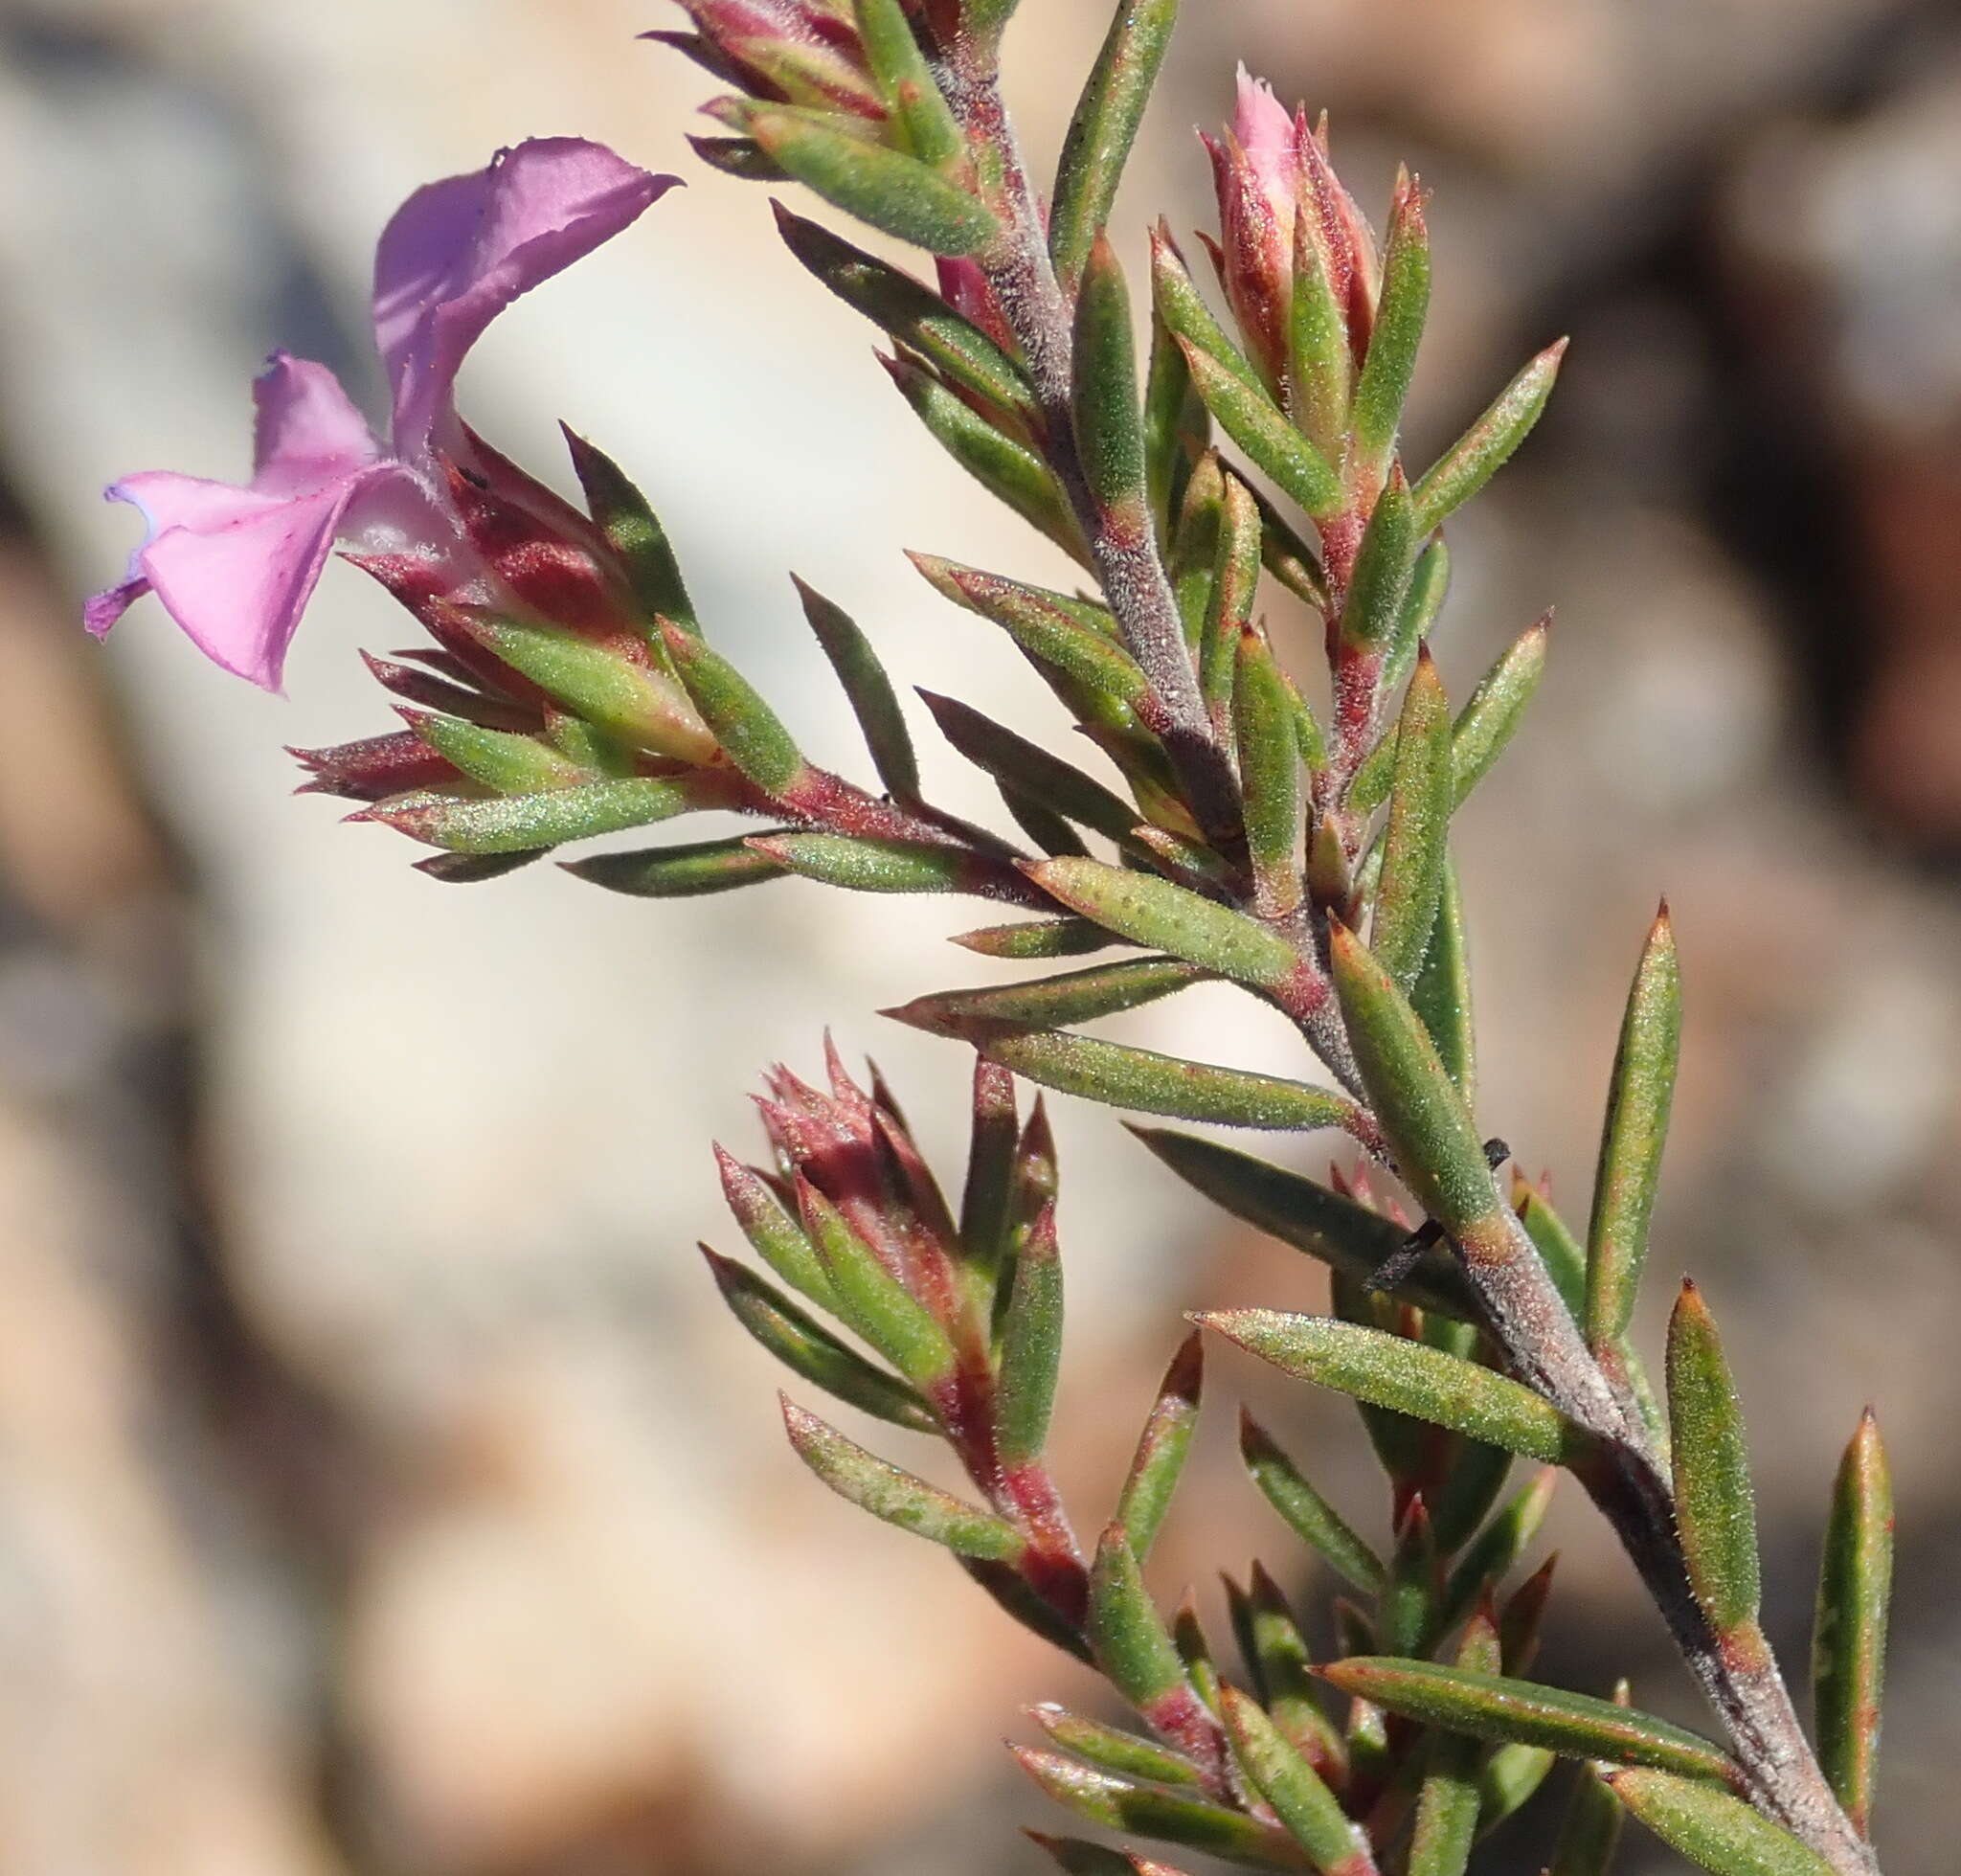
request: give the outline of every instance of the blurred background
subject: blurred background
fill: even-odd
[[[330,362],[375,399],[363,297],[372,236],[402,194],[527,134],[579,131],[690,180],[632,233],[502,320],[463,378],[471,420],[531,467],[554,473],[560,416],[617,454],[663,508],[712,630],[835,760],[850,749],[783,575],[793,567],[865,620],[898,673],[1045,722],[1041,693],[905,568],[905,545],[1043,578],[1056,567],[938,457],[871,362],[868,333],[776,249],[763,192],[703,171],[681,141],[708,81],[633,34],[675,21],[656,0],[0,0],[0,1867],[10,1876],[1033,1876],[1014,1823],[1055,1824],[997,1748],[1026,1701],[1090,1698],[1074,1669],[1008,1627],[939,1557],[862,1521],[805,1479],[781,1443],[769,1364],[721,1315],[690,1244],[727,1240],[706,1146],[755,1144],[743,1092],[773,1057],[814,1069],[822,1025],[879,1059],[953,1169],[963,1068],[868,1011],[978,971],[935,941],[971,917],[797,885],[671,909],[617,900],[543,867],[472,889],[416,876],[407,844],[302,799],[283,752],[386,727],[354,650],[414,636],[368,581],[331,570],[277,701],[221,676],[147,604],[101,650],[79,631],[78,598],[120,570],[137,520],[95,492],[130,468],[243,473],[249,376],[275,343]],[[1228,0],[1185,19],[1118,215],[1135,262],[1149,214],[1209,227],[1206,169],[1189,130],[1228,113],[1234,57],[1333,114],[1343,174],[1379,216],[1399,155],[1432,183],[1440,291],[1418,381],[1412,455],[1445,441],[1530,350],[1570,330],[1567,373],[1536,441],[1458,526],[1443,666],[1460,694],[1502,642],[1557,600],[1553,670],[1521,740],[1461,824],[1481,979],[1485,1116],[1581,1210],[1621,997],[1657,893],[1672,898],[1688,977],[1688,1050],[1657,1232],[1657,1286],[1692,1268],[1723,1316],[1756,1435],[1776,1641],[1800,1662],[1828,1477],[1867,1392],[1877,1393],[1900,1478],[1903,1565],[1881,1831],[1892,1876],[1950,1869],[1951,1769],[1961,1758],[1960,1559],[1961,985],[1961,14],[1921,0]],[[1099,1113],[1064,1106],[1064,1240],[1074,1286],[1065,1466],[1085,1522],[1100,1519],[1185,1306],[1319,1302],[1304,1262],[1206,1218]],[[1697,1717],[1658,1629],[1582,1507],[1567,1505],[1545,1674],[1596,1689],[1631,1670],[1645,1705]],[[1161,1552],[1161,1590],[1258,1550],[1320,1593],[1234,1468],[1219,1411]],[[1106,15],[1093,0],[1026,0],[1013,55],[1029,140],[1048,162]],[[1214,1400],[1256,1399],[1360,1520],[1380,1515],[1347,1411],[1221,1358]],[[1286,1039],[1201,992],[1138,1025],[1157,1046],[1275,1066]]]

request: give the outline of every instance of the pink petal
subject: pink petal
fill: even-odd
[[[1233,132],[1249,157],[1258,166],[1268,162],[1284,163],[1292,156],[1295,134],[1295,118],[1279,102],[1268,81],[1254,79],[1242,64],[1236,74],[1236,106]]]
[[[254,489],[271,493],[290,492],[362,468],[377,461],[382,452],[366,420],[328,367],[278,351],[253,386],[256,411]]]
[[[282,495],[163,472],[137,474],[111,487],[109,495],[139,507],[149,525],[148,537],[134,558],[129,581],[92,599],[84,612],[89,628],[101,637],[134,599],[151,590],[183,630],[215,664],[270,690],[279,690],[285,653],[350,508],[368,492],[403,477],[394,464],[374,463],[323,480],[312,488]]]
[[[453,381],[469,348],[506,305],[629,226],[679,178],[647,173],[598,145],[576,139],[536,139],[501,153],[486,170],[431,184],[411,196],[388,226],[377,251],[373,304],[376,336],[394,389],[394,447],[399,459],[421,462],[434,441],[448,445]]]

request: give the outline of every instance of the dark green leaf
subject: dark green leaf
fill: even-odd
[[[1382,1262],[1401,1250],[1408,1235],[1401,1226],[1300,1174],[1272,1164],[1207,1139],[1158,1129],[1136,1129],[1137,1137],[1176,1174],[1227,1211],[1366,1286]],[[1445,1252],[1429,1254],[1397,1292],[1422,1307],[1462,1319],[1476,1317],[1476,1308],[1460,1270]]]
[[[785,1400],[782,1404],[786,1427],[794,1448],[818,1478],[839,1495],[876,1517],[969,1558],[1003,1563],[1017,1561],[1026,1548],[1021,1533],[992,1513],[962,1502],[872,1456],[814,1416]]]
[[[1445,891],[1452,782],[1449,704],[1434,667],[1426,650],[1409,688],[1399,722],[1395,766],[1380,888],[1376,895],[1370,949],[1405,995],[1410,995],[1422,970]],[[1452,1076],[1462,1087],[1461,1074]]]
[[[1813,1688],[1821,1764],[1842,1807],[1861,1834],[1869,1835],[1882,1721],[1884,1664],[1893,1562],[1893,1493],[1889,1468],[1875,1417],[1867,1409],[1837,1472],[1819,1581],[1813,1644]]]
[[[611,458],[567,428],[562,427],[591,516],[624,571],[652,640],[656,622],[665,618],[688,629],[699,631],[694,609],[667,534],[644,497]]]
[[[1352,422],[1357,463],[1372,486],[1380,481],[1389,463],[1427,315],[1431,286],[1431,259],[1419,187],[1407,173],[1399,178],[1384,260],[1383,282],[1365,359],[1355,392]]]
[[[913,1431],[937,1433],[938,1421],[913,1389],[860,1357],[755,1273],[702,1246],[717,1285],[737,1320],[758,1343],[800,1376],[865,1413]]]
[[[1588,1336],[1597,1354],[1610,1350],[1627,1334],[1647,1253],[1649,1229],[1667,1131],[1680,1045],[1681,1011],[1679,971],[1670,919],[1664,903],[1651,931],[1631,987],[1617,1049],[1598,1164],[1589,1238]]]
[[[1039,1458],[1045,1448],[1060,1364],[1064,1317],[1063,1279],[1055,1234],[1053,1206],[1046,1207],[1018,1248],[1003,1322],[997,1387],[996,1443],[1001,1463],[1011,1471]]]
[[[1531,360],[1476,422],[1421,479],[1415,493],[1422,527],[1431,530],[1482,487],[1530,433],[1548,398],[1567,342],[1563,338]]]
[[[1678,1528],[1697,1597],[1721,1638],[1727,1639],[1754,1625],[1761,1600],[1761,1571],[1747,1447],[1739,1405],[1716,1326],[1697,1286],[1685,1280],[1671,1319],[1666,1350],[1669,1411],[1675,1427],[1674,1487]]]
[[[570,874],[621,894],[653,898],[679,898],[719,893],[780,877],[782,870],[738,836],[728,839],[607,853],[561,865]]]
[[[1289,1373],[1384,1407],[1549,1463],[1567,1463],[1586,1451],[1586,1436],[1555,1408],[1523,1386],[1480,1366],[1406,1339],[1352,1323],[1266,1310],[1246,1309],[1197,1315],[1193,1318]]]
[[[1049,217],[1049,245],[1055,267],[1066,288],[1072,287],[1085,267],[1093,242],[1108,220],[1122,172],[1170,38],[1177,14],[1177,0],[1121,0],[1069,125],[1060,161]]]
[[[1616,1771],[1606,1775],[1614,1794],[1633,1816],[1671,1847],[1715,1876],[1834,1876],[1833,1867],[1825,1859],[1737,1797],[1707,1786],[1655,1771]]]
[[[1203,1376],[1203,1346],[1196,1330],[1183,1342],[1168,1367],[1149,1413],[1124,1484],[1115,1518],[1139,1560],[1148,1555],[1181,1477],[1198,1418]]]
[[[1186,359],[1196,388],[1211,415],[1259,469],[1312,516],[1322,518],[1336,513],[1344,498],[1341,480],[1325,459],[1296,429],[1263,388],[1181,333]],[[1166,312],[1167,324],[1178,329],[1172,313]]]
[[[913,745],[895,691],[872,645],[848,614],[793,575],[805,617],[844,688],[882,783],[899,800],[917,799],[919,777]]]
[[[1377,1593],[1386,1577],[1384,1563],[1318,1491],[1254,1418],[1242,1408],[1240,1426],[1240,1452],[1251,1477],[1282,1519],[1345,1580],[1365,1593]]]
[[[996,234],[998,225],[989,211],[968,192],[910,154],[881,147],[841,128],[830,113],[773,103],[751,103],[742,108],[736,124],[785,172],[806,185],[830,203],[883,233],[940,255],[960,256],[975,253]]]
[[[1135,524],[1149,528],[1144,459],[1144,439],[1129,299],[1114,250],[1098,232],[1090,247],[1076,296],[1072,351],[1072,421],[1084,482],[1097,506],[1107,511],[1121,510]]]
[[[1628,1766],[1651,1766],[1724,1785],[1739,1775],[1734,1765],[1714,1743],[1655,1717],[1604,1701],[1534,1683],[1400,1658],[1378,1656],[1337,1661],[1320,1670],[1331,1683],[1395,1714],[1489,1741],[1541,1746],[1565,1755]]]

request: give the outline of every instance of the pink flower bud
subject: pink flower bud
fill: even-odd
[[[1305,229],[1347,327],[1350,348],[1358,362],[1365,352],[1378,276],[1375,244],[1364,218],[1329,166],[1322,132],[1310,128],[1303,109],[1289,113],[1266,82],[1240,69],[1234,121],[1221,138],[1204,137],[1213,164],[1221,224],[1220,241],[1209,246],[1247,352],[1276,396],[1286,402],[1296,227]]]

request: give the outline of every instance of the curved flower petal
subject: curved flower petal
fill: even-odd
[[[377,462],[298,493],[276,494],[159,471],[129,477],[107,492],[139,508],[149,525],[149,536],[136,555],[130,581],[89,602],[88,626],[101,637],[134,599],[150,590],[188,636],[218,666],[269,690],[279,690],[286,651],[335,541],[349,523],[349,511],[370,491],[404,474],[394,464]]]
[[[281,351],[275,353],[253,386],[256,414],[253,488],[262,492],[277,493],[306,486],[365,467],[381,458],[382,450],[368,422],[328,367]]]
[[[499,312],[520,296],[626,228],[680,178],[648,173],[597,144],[571,138],[536,139],[501,153],[486,170],[430,185],[411,196],[386,228],[377,252],[373,304],[376,336],[394,389],[394,445],[396,456],[413,463],[425,458],[433,441],[448,446],[453,383],[466,352]]]

